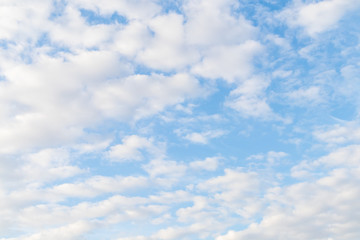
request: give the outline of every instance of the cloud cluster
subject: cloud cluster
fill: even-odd
[[[352,240],[360,238],[359,172],[360,146],[358,82],[359,68],[359,36],[357,27],[359,2],[354,0],[290,1],[286,4],[273,1],[256,2],[229,0],[107,0],[33,0],[2,0],[0,7],[0,240],[90,239],[147,240],[209,239],[224,240],[259,239],[337,239]]]

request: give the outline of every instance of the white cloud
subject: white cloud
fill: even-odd
[[[110,144],[111,140],[109,139],[92,139],[91,140],[92,136],[86,136],[87,144],[86,142],[79,144],[75,145],[74,148],[75,149],[81,154],[86,153],[92,153],[101,151],[107,148]]]
[[[258,42],[250,40],[241,44],[235,45],[218,45],[212,48],[205,52],[204,57],[199,64],[195,64],[192,68],[192,73],[211,79],[216,79],[220,78],[226,81],[231,83],[240,81],[249,77],[253,74],[253,66],[252,59],[263,50],[262,45]]]
[[[153,178],[158,181],[159,184],[164,184],[165,186],[170,185],[181,180],[181,178],[185,173],[187,169],[187,167],[185,164],[179,163],[175,161],[169,160],[156,159],[151,161],[147,164],[143,166],[144,170],[149,174],[151,178]]]
[[[116,29],[114,26],[108,25],[97,25],[91,26],[87,24],[85,19],[81,15],[79,9],[73,7],[67,4],[65,10],[60,17],[55,18],[49,27],[48,32],[50,39],[61,46],[65,46],[70,48],[72,50],[86,48],[97,47],[101,46],[110,39],[111,35]]]
[[[59,204],[39,204],[30,206],[23,209],[15,215],[13,215],[18,223],[32,228],[35,230],[43,230],[55,225],[62,225],[73,222],[82,221],[98,221],[106,225],[133,220],[145,220],[164,213],[169,208],[166,206],[148,204],[147,198],[131,197],[130,198],[118,195],[112,195],[112,196],[101,201],[89,202],[84,202],[84,201],[72,206],[68,206]],[[33,222],[33,216],[37,216],[37,221]]]
[[[293,128],[270,107],[295,115],[297,124],[315,122],[306,111],[295,112],[293,108],[327,101],[325,89],[336,92],[329,105],[342,101],[335,98],[357,99],[358,62],[354,51],[343,66],[321,62],[319,67],[332,68],[344,78],[339,84],[325,82],[307,63],[317,63],[319,42],[306,46],[308,40],[293,38],[294,31],[266,16],[275,13],[264,9],[265,5],[235,0],[196,0],[174,1],[144,0],[96,0],[46,1],[2,0],[0,7],[0,235],[10,237],[1,239],[85,239],[98,237],[134,240],[197,239],[239,240],[244,239],[338,239],[351,240],[360,238],[359,226],[359,192],[360,132],[357,121],[316,128],[312,135],[333,150],[329,154],[311,161],[312,149],[303,151],[308,143]],[[312,37],[336,27],[346,15],[360,6],[356,0],[296,1],[280,13],[290,26],[301,27]],[[221,141],[228,145],[223,149],[208,143],[229,133],[228,128],[240,132],[251,129],[262,132],[270,138],[256,142],[257,136],[230,134]],[[263,152],[246,159],[254,162],[222,161],[220,157],[205,156],[248,156],[253,149],[238,146],[246,137],[257,143],[255,152]],[[271,103],[269,93],[287,88],[284,99],[294,103],[290,108]],[[298,141],[297,149],[268,151],[268,146],[280,142],[290,143],[289,137]],[[321,55],[337,53],[343,42],[351,42],[351,50],[357,37],[331,39],[334,49]],[[222,106],[234,109],[241,117],[283,121],[284,124],[255,123],[250,119],[239,119]],[[291,77],[301,77],[313,82],[295,89]],[[284,159],[295,159],[303,160],[293,167],[282,165]],[[94,19],[112,22],[93,24],[83,13],[84,8]],[[202,144],[195,152],[187,152],[189,143]],[[140,230],[143,236],[127,237]],[[348,54],[343,51],[334,62]],[[272,0],[266,6],[280,4]],[[208,95],[208,99],[193,99]],[[115,133],[122,137],[118,143]],[[224,163],[224,174],[219,174]],[[119,16],[125,21],[113,20]],[[112,162],[103,162],[104,157]]]
[[[314,36],[317,34],[336,27],[339,21],[347,12],[356,10],[360,6],[359,2],[355,0],[324,0],[322,1],[318,1],[312,2],[308,4],[295,4],[295,6],[289,9],[286,9],[282,14],[288,19],[288,23],[292,25],[304,27],[305,30],[309,35]]]
[[[318,86],[311,86],[307,88],[301,88],[293,91],[286,94],[290,101],[296,104],[301,105],[307,106],[311,104],[318,104],[324,102],[325,98],[324,97],[324,93],[322,93],[322,88]]]
[[[44,31],[48,25],[47,21],[52,9],[51,1],[34,0],[30,5],[29,2],[22,0],[18,1],[5,0],[0,2],[0,39],[4,39],[12,41],[15,39],[19,42],[24,43],[28,40],[32,41],[34,45],[36,41]]]
[[[93,124],[101,119],[96,108],[89,103],[93,93],[90,87],[105,78],[117,75],[122,76],[130,71],[127,66],[116,67],[119,62],[116,54],[104,51],[92,51],[88,52],[81,52],[76,55],[65,55],[66,60],[62,58],[54,58],[42,55],[38,57],[33,64],[17,64],[10,61],[11,65],[2,71],[7,81],[2,82],[0,98],[2,104],[9,106],[20,106],[13,108],[6,108],[2,114],[0,132],[0,152],[15,152],[26,151],[34,147],[51,147],[59,144],[70,143],[83,134],[82,128]]]
[[[225,169],[225,175],[212,178],[204,182],[198,184],[197,188],[202,191],[206,191],[212,194],[215,200],[217,200],[220,205],[229,209],[239,215],[245,218],[250,218],[254,216],[261,208],[261,199],[256,195],[260,192],[261,188],[260,180],[258,174],[254,172],[245,172],[240,168],[235,170],[229,169]]]
[[[211,230],[216,229],[220,230],[222,224],[215,220],[204,219],[204,221],[186,226],[171,227],[165,228],[160,230],[154,234],[148,237],[143,236],[139,236],[126,238],[119,238],[118,240],[167,240],[188,239],[194,236],[199,236],[202,240],[211,236]]]
[[[45,240],[49,239],[58,240],[76,240],[83,239],[84,234],[90,231],[94,228],[95,228],[97,224],[92,222],[80,221],[73,223],[57,228],[46,230],[40,232],[27,237],[15,238],[16,239],[12,238],[10,239],[17,240]]]
[[[143,149],[152,154],[155,155],[161,156],[163,151],[158,147],[154,145],[153,140],[135,135],[131,135],[123,138],[122,144],[118,144],[111,147],[107,154],[111,161],[123,161],[134,160],[138,161],[143,159],[143,155],[141,151]]]
[[[312,162],[303,162],[296,166],[296,171],[305,170],[311,174],[301,174],[309,179],[282,187],[276,187],[268,189],[265,195],[265,201],[269,204],[260,223],[252,223],[245,230],[237,231],[230,231],[226,234],[217,238],[217,240],[266,239],[338,239],[338,238],[351,240],[359,237],[360,233],[357,227],[359,219],[358,208],[358,200],[360,193],[357,187],[360,181],[358,164],[359,146],[356,145],[338,149],[332,152],[328,155],[320,158]],[[336,167],[328,172],[325,169],[329,167]]]
[[[114,46],[111,46],[111,48],[128,57],[134,58],[140,50],[144,49],[146,45],[147,45],[151,38],[151,33],[146,24],[140,21],[131,21],[119,31],[116,32],[114,38]]]
[[[208,157],[204,160],[196,161],[194,161],[189,164],[190,168],[197,169],[201,170],[214,171],[218,168],[219,162],[220,157]]]
[[[256,33],[256,28],[241,15],[237,16],[233,14],[232,9],[237,7],[238,3],[233,0],[219,1],[217,0],[210,3],[205,0],[191,0],[185,2],[184,9],[187,20],[185,25],[186,35],[186,39],[189,44],[193,44],[202,47],[202,46],[227,45],[235,45],[246,41],[254,37]]]
[[[137,56],[137,60],[147,66],[155,69],[166,70],[180,69],[198,60],[199,56],[196,49],[184,44],[184,26],[183,24],[184,20],[182,15],[171,13],[170,14],[158,16],[150,21],[149,24],[150,29],[154,32],[154,38],[150,40],[143,51]]]
[[[203,222],[195,223],[189,226],[183,227],[169,227],[165,229],[162,229],[152,236],[152,239],[170,240],[181,239],[185,239],[193,235],[198,235],[200,232],[200,238],[204,238],[209,237],[210,233],[209,234],[211,228],[218,228],[216,224],[218,224],[218,222],[210,220],[206,220]]]
[[[128,191],[134,191],[140,188],[145,188],[148,184],[148,180],[144,177],[136,177],[130,176],[126,177],[118,176],[113,177],[99,176],[94,176],[83,182],[66,183],[55,186],[49,189],[45,189],[44,192],[48,191],[49,195],[54,195],[55,199],[57,197],[65,199],[69,197],[95,197],[102,194],[107,193],[118,193]]]
[[[328,155],[320,158],[312,164],[315,166],[323,165],[328,166],[335,166],[339,167],[350,166],[357,167],[360,161],[360,145],[351,145],[335,150]]]
[[[82,136],[84,127],[89,127],[100,121],[109,118],[116,118],[120,120],[139,119],[156,113],[163,110],[167,106],[179,103],[190,97],[195,97],[201,94],[200,87],[197,80],[186,74],[178,74],[167,77],[160,75],[147,76],[143,75],[137,75],[122,79],[123,75],[128,75],[130,71],[127,65],[119,62],[117,54],[105,51],[92,51],[88,52],[81,52],[77,55],[66,54],[66,61],[60,58],[53,58],[41,56],[37,62],[31,65],[21,64],[14,65],[3,72],[8,81],[2,83],[0,102],[6,106],[16,105],[20,107],[2,109],[1,115],[0,140],[1,145],[0,152],[15,152],[21,150],[27,150],[33,147],[50,147],[64,143],[71,143]],[[121,78],[108,81],[103,80],[115,76]]]
[[[265,119],[274,119],[278,118],[273,112],[267,102],[265,91],[269,85],[269,81],[259,76],[255,76],[245,80],[238,85],[236,89],[232,90],[228,99],[225,103],[225,105],[239,112],[242,116],[247,117],[253,117]]]
[[[256,173],[252,172],[249,173],[241,171],[241,169],[231,170],[233,169],[225,169],[225,175],[217,177],[210,179],[205,182],[201,183],[197,186],[199,190],[204,190],[212,192],[219,192],[220,194],[216,196],[222,200],[229,201],[236,201],[245,197],[247,193],[257,191],[259,186],[259,181]]]
[[[226,132],[222,130],[208,130],[210,131],[201,132],[197,132],[189,133],[183,136],[186,139],[194,143],[203,144],[207,144],[209,141],[211,139],[223,136]]]
[[[155,74],[150,76],[146,75],[136,75],[123,79],[110,81],[98,87],[94,93],[94,105],[101,110],[104,115],[106,116],[128,120],[133,119],[137,120],[152,115],[161,111],[168,106],[183,102],[186,98],[199,96],[201,92],[199,84],[197,80],[189,75],[184,73],[179,73],[172,76],[166,76]]]
[[[339,144],[352,143],[356,143],[360,141],[360,128],[356,122],[343,122],[345,123],[326,126],[320,127],[313,132],[314,137],[319,140],[326,143],[334,145]]]
[[[67,149],[59,148],[56,149],[43,149],[34,153],[25,154],[21,156],[4,158],[7,155],[2,155],[5,161],[1,165],[1,170],[0,179],[4,182],[3,186],[7,186],[7,182],[10,186],[15,187],[29,185],[41,186],[47,183],[76,176],[85,172],[85,170],[73,164],[73,159]],[[13,179],[10,182],[6,181],[8,179]]]

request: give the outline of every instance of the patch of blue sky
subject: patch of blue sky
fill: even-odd
[[[9,41],[4,39],[0,39],[0,48],[7,49],[8,49],[8,47]]]
[[[180,14],[182,13],[182,1],[180,0],[158,0],[160,5],[161,5],[163,10],[165,13],[174,12]]]
[[[94,11],[86,9],[80,9],[81,16],[86,19],[86,22],[91,25],[106,24],[106,25],[113,24],[127,24],[128,22],[127,18],[124,16],[120,15],[116,12],[115,12],[112,14],[107,16],[103,15],[101,15],[98,13]]]
[[[146,75],[159,74],[165,76],[171,76],[176,74],[178,72],[175,70],[166,70],[168,71],[162,70],[154,69],[146,66],[142,64],[134,64],[135,67],[134,72],[136,74],[142,75]]]
[[[66,1],[67,0],[56,0],[52,2],[53,4],[53,10],[50,15],[49,18],[49,20],[54,20],[59,17],[62,16],[67,4]]]
[[[48,47],[48,49],[46,52],[47,55],[52,57],[56,57],[61,55],[63,53],[71,53],[71,51],[67,46],[52,42],[48,34],[46,33],[45,33],[40,36],[35,44],[35,47],[38,48],[44,47]]]
[[[357,112],[356,102],[344,99],[341,101],[337,101],[337,103],[331,108],[330,115],[337,119],[341,120],[350,121],[353,119],[355,119],[358,113]]]
[[[255,26],[260,27],[265,25],[270,28],[264,28],[262,29],[268,31],[275,28],[273,27],[279,26],[280,22],[276,21],[273,21],[277,14],[287,6],[292,1],[286,0],[282,1],[260,0],[251,1],[243,2],[239,1],[238,7],[234,8],[233,11],[235,15],[240,14],[244,16],[248,20],[252,22]],[[272,21],[268,21],[265,19],[272,19]],[[282,23],[283,27],[286,25]]]
[[[47,45],[51,45],[51,42],[49,37],[47,33],[42,34],[39,38],[38,38],[36,43],[35,46],[36,47],[41,47]]]
[[[109,176],[109,177],[118,175],[123,176],[142,176],[147,174],[141,167],[144,161],[149,160],[144,157],[143,161],[139,160],[131,160],[133,159],[118,161],[109,159],[109,158],[106,154],[102,153],[103,154],[95,154],[85,155],[81,157],[81,161],[78,164],[79,168],[86,169],[89,171],[89,174],[100,175],[105,176]]]

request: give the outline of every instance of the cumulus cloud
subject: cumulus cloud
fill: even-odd
[[[172,76],[167,76],[156,74],[150,75],[135,75],[122,79],[110,81],[97,87],[93,97],[94,105],[106,116],[128,120],[135,120],[150,116],[163,110],[169,105],[174,105],[183,102],[186,98],[195,97],[201,94],[199,83],[195,78],[185,73],[179,73]]]
[[[146,150],[154,155],[160,155],[161,157],[163,150],[162,151],[160,147],[155,146],[153,142],[153,139],[149,139],[135,135],[131,135],[123,138],[123,142],[122,144],[118,144],[111,147],[107,154],[111,161],[122,161],[135,160],[137,161],[142,160],[143,156],[141,152],[141,148]]]
[[[323,0],[325,1],[312,2],[308,4],[297,4],[292,8],[288,9],[283,12],[284,16],[288,19],[289,24],[303,27],[307,33],[311,36],[313,36],[317,34],[333,28],[337,25],[338,21],[348,12],[352,11],[360,7],[359,2],[355,0]]]
[[[94,228],[95,228],[97,224],[90,222],[80,221],[65,226],[53,229],[43,231],[39,233],[34,234],[30,236],[25,236],[20,238],[16,238],[16,239],[27,240],[43,240],[48,239],[50,238],[55,240],[66,239],[70,240],[81,239],[84,234],[85,233],[90,231]]]
[[[324,176],[311,180],[293,184],[286,187],[279,187],[271,188],[267,191],[266,198],[270,205],[259,223],[254,223],[250,225],[244,231],[230,231],[226,234],[217,238],[217,240],[248,239],[272,239],[276,238],[281,239],[285,239],[289,238],[296,239],[312,238],[325,239],[333,238],[352,239],[358,237],[360,233],[356,227],[358,219],[356,209],[359,192],[356,187],[359,181],[358,174],[359,169],[356,167],[344,168],[343,162],[352,164],[352,159],[355,159],[353,150],[358,149],[358,146],[338,150],[313,162],[307,170],[314,171],[325,166],[336,166],[339,168],[334,169]]]
[[[195,239],[340,239],[351,240],[359,238],[359,165],[358,82],[358,35],[356,11],[360,6],[356,0],[295,1],[290,3],[269,0],[256,3],[232,0],[195,0],[173,1],[143,0],[102,0],[45,1],[3,0],[0,4],[0,228],[1,240],[19,239],[118,239],[122,240]],[[342,108],[338,115],[347,122],[332,118],[333,111],[346,105],[354,112],[351,117]],[[306,34],[299,38],[298,28]],[[297,146],[287,145],[295,140]],[[293,121],[281,116],[292,116]]]
[[[199,56],[195,48],[185,45],[184,26],[184,20],[182,15],[171,13],[171,14],[159,16],[153,19],[149,23],[149,27],[154,33],[154,38],[150,40],[145,49],[138,54],[137,58],[139,61],[152,68],[162,70],[167,70],[180,69],[198,60]]]
[[[237,16],[231,13],[238,7],[238,3],[232,0],[220,1],[214,1],[210,4],[204,0],[191,0],[185,2],[184,8],[185,14],[187,17],[187,21],[185,25],[186,33],[186,39],[188,43],[200,46],[223,45],[223,44],[230,45],[240,44],[241,43],[252,38],[256,33],[257,29],[247,20],[241,15]]]
[[[252,60],[255,56],[261,52],[262,48],[261,43],[251,40],[249,40],[241,44],[235,45],[222,45],[212,48],[204,54],[204,57],[200,63],[195,65],[192,69],[192,72],[203,77],[212,79],[216,79],[221,78],[231,83],[250,77],[253,73],[253,69]]]

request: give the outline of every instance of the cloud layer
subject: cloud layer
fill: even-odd
[[[0,240],[90,239],[143,240],[213,239],[220,240],[263,239],[335,239],[354,240],[360,238],[360,193],[359,96],[359,31],[358,24],[360,3],[355,0],[290,1],[180,0],[173,1],[143,0],[78,0],[70,1],[48,0],[2,0],[0,7]]]

